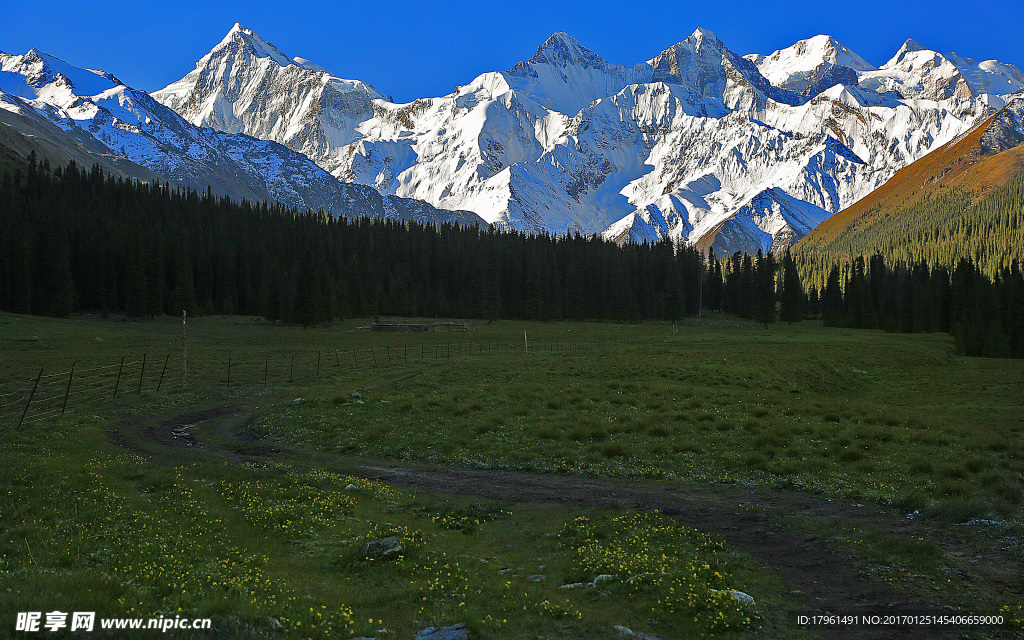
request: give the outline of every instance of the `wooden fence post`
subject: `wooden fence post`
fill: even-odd
[[[27,414],[30,405],[37,388],[43,372],[43,368],[41,368],[31,392],[27,402],[21,418],[19,421],[18,428],[20,428]]]
[[[74,371],[76,362],[73,362],[69,375],[65,396],[62,407],[61,415],[64,415],[69,395]]]
[[[187,354],[186,327],[186,312],[184,309],[182,317],[183,321],[182,325],[183,329],[183,345],[182,368],[182,389],[186,389],[186,376]]]
[[[169,352],[165,358],[165,363],[160,376],[156,390],[157,394],[159,392],[169,360]]]
[[[142,386],[143,382],[143,378],[145,369],[147,354],[144,354],[140,372],[139,385],[138,383],[137,395],[141,395]]]
[[[121,378],[125,358],[123,356],[121,362],[119,369],[117,380],[116,380],[113,394],[113,398],[116,399],[119,386],[119,382]]]

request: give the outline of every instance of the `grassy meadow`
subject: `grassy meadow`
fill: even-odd
[[[947,335],[821,329],[815,322],[768,327],[718,315],[672,324],[469,322],[465,333],[389,333],[354,331],[363,321],[306,329],[235,317],[188,319],[188,386],[181,388],[181,319],[127,322],[93,316],[59,320],[0,314],[0,392],[15,398],[43,371],[40,396],[56,414],[71,363],[83,372],[68,394],[84,403],[61,416],[31,412],[20,429],[18,405],[0,414],[0,636],[12,634],[16,611],[96,611],[98,617],[212,617],[221,638],[348,637],[410,638],[426,627],[465,623],[478,638],[624,638],[622,627],[662,637],[812,638],[823,631],[796,626],[793,611],[812,612],[814,604],[761,562],[713,536],[654,513],[545,504],[514,504],[415,491],[360,478],[356,463],[363,459],[457,467],[518,469],[868,504],[923,524],[931,537],[909,538],[847,522],[762,510],[808,539],[826,540],[862,573],[967,614],[1003,614],[1009,623],[986,636],[1020,634],[1023,613],[1004,585],[970,574],[971,566],[949,547],[1018,544],[1024,535],[1024,362],[957,357]],[[153,443],[140,430],[125,430],[118,445],[108,436],[112,427],[228,404],[245,411],[195,424],[196,450]],[[404,546],[398,559],[366,558],[362,544],[391,536]],[[260,440],[248,452],[234,447],[239,434]],[[755,596],[746,604],[733,590]],[[118,371],[118,395],[109,392]]]

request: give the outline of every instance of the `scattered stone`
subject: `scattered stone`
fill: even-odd
[[[280,622],[280,621],[272,617],[269,617],[268,620],[272,628],[276,629],[280,629],[284,627],[283,626]]]
[[[753,597],[741,591],[729,589],[719,591],[711,588],[710,592],[714,594],[723,593],[730,595],[741,604],[748,605],[753,605],[755,601]]]
[[[38,336],[32,336],[31,341],[34,342],[38,342],[39,340]]]
[[[470,636],[470,632],[462,622],[458,624],[442,628],[430,627],[421,631],[416,635],[414,640],[469,640]]]
[[[636,640],[658,640],[658,636],[653,636],[640,632],[636,632],[624,626],[617,625],[613,628],[620,633]]]
[[[101,342],[106,341],[101,337],[96,337],[95,340],[97,342]]]
[[[350,397],[357,398],[361,397],[361,394],[357,391],[353,391],[350,395]]]
[[[298,403],[302,402],[302,398],[301,397],[299,398],[294,399],[293,403]]]
[[[349,483],[345,488],[346,491],[353,490],[357,490],[358,488],[355,484]]]
[[[603,574],[598,576],[591,582],[591,586],[595,587],[605,582],[614,581],[615,577],[609,574]]]
[[[382,539],[364,543],[360,548],[360,553],[364,558],[375,559],[387,559],[400,556],[404,550],[399,537],[395,536],[390,536]]]
[[[195,437],[188,431],[195,425],[191,424],[187,424],[177,428],[173,428],[171,432],[174,438],[183,440],[188,447],[195,446],[197,443]]]
[[[590,586],[589,583],[580,582],[578,583],[572,583],[563,585],[558,588],[562,589],[569,589],[585,587]]]
[[[773,489],[777,491],[794,490],[798,490],[803,488],[802,483],[797,482],[790,480],[784,480],[774,485]]]
[[[522,570],[522,568],[504,568],[506,569],[499,570],[498,573],[502,575],[504,575],[510,573],[515,573]]]
[[[527,577],[526,580],[532,582],[540,582],[546,579],[546,576],[537,574],[538,575],[532,575]]]

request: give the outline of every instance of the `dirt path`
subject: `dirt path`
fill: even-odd
[[[462,470],[399,466],[364,465],[368,477],[395,484],[433,492],[466,495],[513,502],[554,502],[580,507],[617,506],[642,510],[657,510],[685,525],[722,536],[727,542],[757,558],[814,602],[813,610],[793,611],[792,615],[834,614],[845,615],[909,615],[950,613],[938,605],[911,601],[885,584],[865,578],[849,566],[849,559],[837,556],[822,542],[790,530],[763,513],[746,511],[743,506],[774,509],[813,501],[765,498],[763,494],[736,492],[724,493],[699,487],[658,485],[558,475],[548,475],[502,470]],[[869,627],[858,625],[829,627],[826,632],[830,638],[952,638],[960,636],[952,628],[912,626]],[[847,507],[836,504],[833,515],[847,511]],[[855,514],[858,519],[875,520],[873,515]],[[809,504],[801,509],[808,513],[816,509]]]
[[[809,599],[810,609],[785,613],[792,616],[821,614],[848,615],[947,615],[957,613],[935,603],[917,600],[855,570],[851,558],[836,553],[827,542],[787,527],[778,520],[778,514],[799,514],[829,522],[839,521],[905,538],[929,534],[924,525],[875,508],[789,491],[768,492],[722,487],[658,484],[495,469],[455,469],[391,463],[378,463],[333,456],[332,464],[359,468],[366,477],[425,491],[472,496],[518,503],[558,503],[581,507],[616,506],[641,510],[657,510],[683,524],[724,537],[727,542],[756,558]],[[242,411],[236,406],[226,406],[184,413],[164,420],[133,417],[108,430],[111,441],[125,447],[127,430],[137,443],[140,433],[153,444],[180,452],[206,448],[179,435],[183,427]],[[874,626],[858,625],[813,626],[826,637],[857,640],[901,638],[914,639],[959,637],[967,630],[948,626],[904,625]],[[222,428],[234,444],[230,451],[211,451],[240,461],[250,454],[257,436],[248,431]],[[291,459],[322,460],[322,455],[275,443],[283,449],[264,449],[257,455]],[[993,573],[1011,571],[1004,558],[991,558]]]

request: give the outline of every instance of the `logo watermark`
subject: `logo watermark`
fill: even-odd
[[[60,611],[44,612],[37,611],[33,612],[17,612],[15,632],[55,632],[62,630],[91,632],[96,629],[139,630],[159,630],[164,633],[170,630],[195,630],[212,629],[211,619],[207,618],[158,617],[144,618],[96,618],[96,612],[66,612]]]

